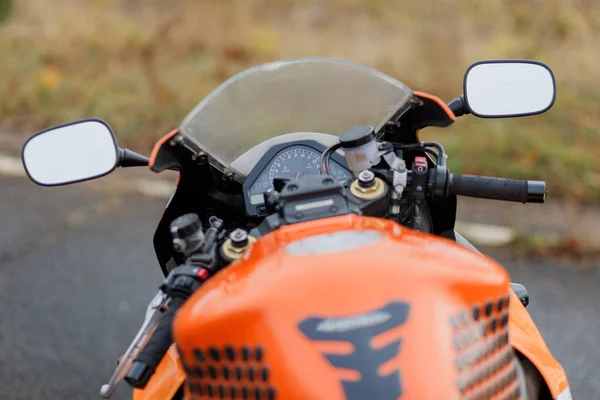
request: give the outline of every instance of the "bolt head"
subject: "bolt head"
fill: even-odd
[[[373,180],[375,176],[373,172],[369,170],[364,170],[360,172],[358,179],[362,181],[371,181]]]
[[[239,229],[236,229],[230,233],[229,237],[234,247],[245,247],[248,242],[248,235],[246,231],[242,229],[238,228]]]
[[[358,185],[359,187],[368,188],[372,187],[375,183],[375,175],[372,171],[366,170],[364,170],[359,174],[358,179]]]

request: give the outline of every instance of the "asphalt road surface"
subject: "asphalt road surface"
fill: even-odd
[[[101,385],[107,381],[118,357],[128,345],[140,325],[146,304],[154,294],[162,278],[154,255],[151,238],[165,202],[136,197],[116,198],[94,193],[82,185],[58,188],[40,188],[25,180],[0,178],[0,398],[6,400],[95,399]],[[600,399],[600,265],[575,266],[546,261],[505,260],[498,256],[508,268],[514,281],[526,284],[531,296],[530,312],[551,350],[567,370],[574,399]],[[126,399],[131,393],[124,385],[113,398]]]

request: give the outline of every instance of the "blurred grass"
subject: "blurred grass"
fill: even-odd
[[[69,120],[93,116],[107,120],[118,134],[121,144],[147,151],[156,139],[177,125],[193,106],[227,77],[248,67],[271,60],[310,56],[334,56],[360,62],[388,73],[415,89],[433,93],[447,101],[461,94],[463,73],[472,62],[489,58],[531,58],[550,64],[559,82],[555,108],[540,116],[508,120],[480,120],[469,116],[459,119],[451,128],[423,131],[422,139],[441,141],[449,154],[449,166],[455,171],[548,180],[552,196],[588,201],[600,201],[600,63],[600,3],[596,0],[438,0],[434,2],[395,0],[24,0],[14,3],[11,19],[0,26],[0,120],[2,130],[29,132]]]

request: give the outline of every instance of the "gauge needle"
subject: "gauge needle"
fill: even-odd
[[[296,180],[298,180],[301,173],[301,171],[298,171],[297,175],[296,176]]]

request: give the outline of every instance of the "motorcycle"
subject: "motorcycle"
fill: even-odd
[[[195,399],[443,399],[572,399],[565,371],[549,351],[526,308],[529,300],[525,286],[510,282],[506,269],[482,254],[454,229],[458,195],[525,203],[543,203],[547,195],[545,182],[454,174],[446,166],[447,155],[441,143],[420,141],[418,132],[425,127],[447,127],[465,113],[484,118],[518,117],[543,113],[552,107],[556,94],[555,75],[547,65],[529,60],[493,60],[474,63],[464,75],[464,93],[447,104],[431,94],[415,91],[383,73],[349,61],[327,58],[309,58],[263,64],[234,75],[198,104],[179,126],[157,142],[149,158],[118,146],[110,126],[101,119],[80,120],[41,131],[27,140],[21,156],[28,176],[38,185],[55,186],[99,178],[119,167],[149,166],[152,171],[179,170],[179,180],[154,233],[154,249],[165,279],[147,309],[144,323],[100,395],[108,399],[123,380],[133,387],[134,400]]]

